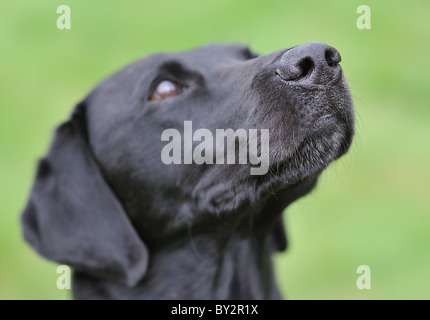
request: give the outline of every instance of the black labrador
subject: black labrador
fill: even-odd
[[[322,170],[348,150],[354,133],[354,117],[351,97],[339,63],[341,59],[337,50],[323,43],[313,42],[259,56],[240,45],[212,45],[186,52],[155,54],[132,64],[100,83],[75,109],[70,120],[59,127],[48,153],[40,162],[31,195],[23,214],[24,237],[40,254],[49,259],[73,267],[73,294],[78,299],[276,299],[281,297],[275,282],[271,258],[272,252],[284,250],[286,245],[281,213],[291,203],[313,189]],[[233,136],[233,160],[219,156],[219,141],[214,139],[219,129],[237,130]],[[204,152],[200,149],[200,158],[190,157],[204,140],[208,140]],[[191,124],[193,129],[205,129],[191,137],[185,126]],[[242,132],[249,133],[249,141],[241,145]],[[267,169],[263,165],[265,151],[268,158]],[[163,138],[164,133],[181,133],[179,137],[170,134]],[[253,160],[261,158],[259,168]],[[259,173],[252,174],[252,169],[260,169]],[[256,148],[251,155],[252,143]]]

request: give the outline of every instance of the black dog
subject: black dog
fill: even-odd
[[[213,45],[182,53],[156,54],[132,64],[101,83],[76,108],[70,120],[59,127],[47,156],[40,161],[31,196],[23,215],[24,237],[42,256],[74,267],[73,291],[75,298],[154,299],[280,299],[272,268],[271,254],[286,248],[281,212],[291,203],[311,190],[322,170],[348,150],[354,133],[354,119],[351,97],[340,66],[340,55],[335,49],[323,43],[313,42],[258,57],[243,46]],[[159,156],[167,142],[161,139],[164,130],[170,128],[183,132],[184,121],[192,121],[193,128],[205,128],[215,133],[217,129],[270,129],[269,168],[266,174],[250,175],[251,163],[209,164],[165,164]],[[187,152],[184,138],[180,143],[180,161]],[[260,157],[263,149],[261,140],[258,144]]]

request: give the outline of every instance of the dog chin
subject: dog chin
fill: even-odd
[[[271,197],[275,197],[278,200],[284,203],[284,208],[293,201],[311,190],[315,183],[318,175],[323,169],[319,169],[313,174],[309,173],[303,176],[299,179],[293,179],[287,171],[278,174],[271,172],[264,176],[252,176],[246,181],[237,181],[226,185],[222,183],[216,184],[207,189],[199,194],[197,203],[200,208],[204,208],[204,211],[218,215],[223,214],[228,214],[240,210],[246,210],[246,208],[259,208],[259,204],[262,204]],[[307,192],[297,191],[303,189]],[[311,189],[306,187],[311,185]]]
[[[297,149],[284,160],[272,166],[270,170],[275,178],[276,177],[288,184],[296,183],[308,178],[319,174],[334,160],[340,157],[348,147],[344,146],[343,142],[345,138],[341,132],[335,131],[330,136],[316,137],[312,136],[306,139],[299,145]]]
[[[271,160],[268,172],[264,175],[249,175],[249,165],[235,167],[236,179],[232,179],[231,166],[227,171],[219,172],[219,176],[227,176],[231,179],[221,181],[212,181],[204,188],[198,191],[198,202],[200,207],[217,214],[234,211],[241,208],[253,206],[269,197],[283,192],[287,189],[293,189],[309,183],[316,180],[320,173],[333,161],[340,157],[349,149],[353,133],[345,123],[335,122],[330,125],[316,128],[310,133],[292,150],[287,153],[281,145],[276,153],[280,158]]]

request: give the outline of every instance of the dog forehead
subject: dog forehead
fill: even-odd
[[[243,45],[210,44],[206,46],[186,51],[157,53],[144,58],[136,62],[134,66],[142,72],[151,70],[155,70],[159,67],[168,62],[176,62],[180,64],[184,67],[191,70],[199,70],[203,72],[211,69],[216,68],[220,65],[227,64],[239,60],[243,60],[246,54],[249,50],[247,46]]]
[[[131,63],[122,68],[101,81],[95,86],[88,96],[86,100],[98,100],[102,97],[113,99],[113,95],[121,96],[122,95],[133,95],[131,91],[136,84],[145,81],[151,81],[157,74],[160,68],[167,63],[174,62],[178,63],[186,69],[198,72],[204,76],[210,74],[221,66],[229,65],[236,62],[245,60],[249,52],[248,46],[237,44],[213,44],[187,51],[173,52],[165,52],[153,54]]]
[[[140,59],[125,66],[100,82],[96,87],[99,89],[118,85],[118,83],[123,84],[130,82],[135,81],[143,75],[148,75],[155,74],[162,65],[169,62],[176,62],[180,64],[184,67],[191,70],[205,72],[211,69],[216,69],[218,66],[228,64],[240,60],[244,60],[249,53],[249,46],[238,44],[212,44],[186,51],[174,52],[168,52],[156,53]]]

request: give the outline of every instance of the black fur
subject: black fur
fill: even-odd
[[[99,84],[75,110],[70,120],[59,127],[47,156],[41,160],[28,204],[23,214],[24,237],[42,256],[74,267],[73,291],[75,298],[154,299],[272,299],[281,298],[274,279],[271,257],[272,251],[285,249],[286,245],[281,213],[291,203],[312,190],[321,171],[332,161],[344,154],[350,146],[354,130],[352,102],[335,50],[319,42],[278,51],[258,57],[243,46],[213,45],[186,52],[157,54],[135,62]],[[194,129],[270,129],[270,171],[264,176],[250,176],[250,165],[237,164],[189,165],[164,165],[159,156],[165,143],[159,139],[165,128],[176,128],[181,131],[185,120],[192,120]],[[183,88],[179,95],[160,101],[150,101],[151,92],[159,81],[164,79],[178,82]]]

